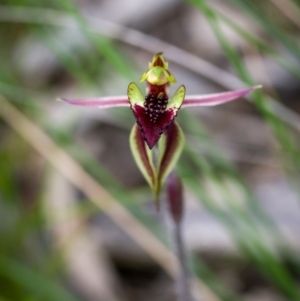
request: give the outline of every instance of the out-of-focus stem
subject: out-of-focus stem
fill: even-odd
[[[178,178],[173,171],[169,176],[166,183],[167,193],[167,209],[170,215],[172,223],[171,234],[172,243],[174,247],[175,255],[178,261],[178,274],[176,278],[176,284],[178,299],[178,301],[192,301],[190,290],[189,281],[189,273],[187,263],[187,259],[185,246],[183,237],[182,232],[182,221],[184,208],[183,195],[183,188],[182,183],[179,177]]]
[[[178,301],[192,301],[191,292],[190,294],[189,277],[190,277],[188,269],[187,261],[186,250],[182,233],[182,227],[181,222],[174,222],[174,225],[172,231],[172,237],[175,250],[175,253],[178,260],[179,268],[179,273],[176,280],[176,286],[178,298]]]

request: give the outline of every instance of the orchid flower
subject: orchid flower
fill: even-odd
[[[174,76],[168,69],[168,64],[164,59],[162,52],[155,54],[152,61],[149,64],[149,69],[140,77],[140,82],[146,81],[146,96],[144,96],[137,85],[133,82],[128,85],[127,96],[115,96],[84,99],[61,99],[70,104],[91,107],[97,107],[103,109],[117,107],[130,107],[136,120],[130,135],[130,144],[133,156],[144,177],[150,186],[156,198],[158,205],[158,198],[162,185],[174,167],[182,151],[184,144],[184,136],[182,131],[178,124],[174,121],[178,113],[179,109],[195,106],[212,106],[228,102],[244,96],[262,86],[255,86],[239,90],[225,92],[221,93],[204,95],[186,95],[186,89],[184,85],[179,86],[173,97],[169,99],[169,95],[168,91],[170,84],[175,84],[176,80]],[[158,146],[158,156],[154,165],[153,152],[153,146]]]

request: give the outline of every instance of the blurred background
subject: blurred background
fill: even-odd
[[[202,94],[242,88],[254,84],[263,84],[263,90],[253,93],[250,97],[217,107],[181,110],[177,119],[186,134],[186,146],[176,169],[183,181],[185,190],[185,216],[183,227],[190,268],[198,292],[194,300],[216,301],[265,301],[300,300],[300,197],[299,193],[300,151],[299,142],[300,120],[300,67],[300,2],[296,0],[163,0],[104,0],[70,1],[1,0],[0,9],[0,301],[75,300],[131,301],[174,300],[175,296],[172,251],[164,209],[157,213],[150,190],[134,163],[127,140],[135,119],[129,109],[98,110],[94,108],[74,107],[54,100],[60,97],[73,98],[125,94],[130,81],[137,82],[155,53],[162,51],[178,83],[185,85],[189,94]]]

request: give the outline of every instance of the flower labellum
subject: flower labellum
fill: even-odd
[[[136,120],[136,124],[133,128],[130,135],[130,145],[134,159],[153,192],[159,205],[158,198],[163,184],[175,165],[181,154],[184,144],[184,135],[178,124],[174,120],[178,113],[179,109],[194,106],[212,106],[225,103],[240,98],[261,87],[262,86],[255,86],[233,91],[204,95],[186,95],[186,90],[184,85],[179,86],[173,97],[169,98],[168,91],[169,85],[177,83],[174,75],[170,72],[161,52],[154,55],[152,62],[150,62],[148,70],[141,76],[140,81],[146,81],[146,96],[143,95],[137,85],[133,82],[129,84],[127,91],[127,96],[117,96],[83,99],[61,99],[70,104],[82,106],[90,106],[102,108],[122,107],[130,107]],[[157,158],[154,161],[153,147],[158,144]]]

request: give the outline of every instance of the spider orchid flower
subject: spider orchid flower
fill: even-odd
[[[182,151],[184,144],[184,135],[178,124],[174,120],[177,115],[180,108],[184,108],[196,106],[212,106],[228,102],[244,96],[262,86],[255,86],[239,90],[213,94],[203,95],[186,95],[186,89],[184,85],[179,86],[173,97],[169,98],[168,91],[170,84],[175,84],[176,80],[173,74],[169,71],[167,62],[165,61],[162,53],[157,53],[149,64],[149,69],[140,77],[140,82],[146,81],[146,96],[144,96],[134,81],[128,85],[127,96],[117,96],[83,99],[68,99],[62,98],[62,100],[70,104],[75,105],[91,107],[97,107],[103,109],[117,107],[130,107],[132,111],[136,121],[130,135],[130,145],[135,160],[137,164],[156,197],[158,205],[158,198],[162,185],[174,167]],[[158,156],[155,165],[153,158],[153,146],[158,145]]]

